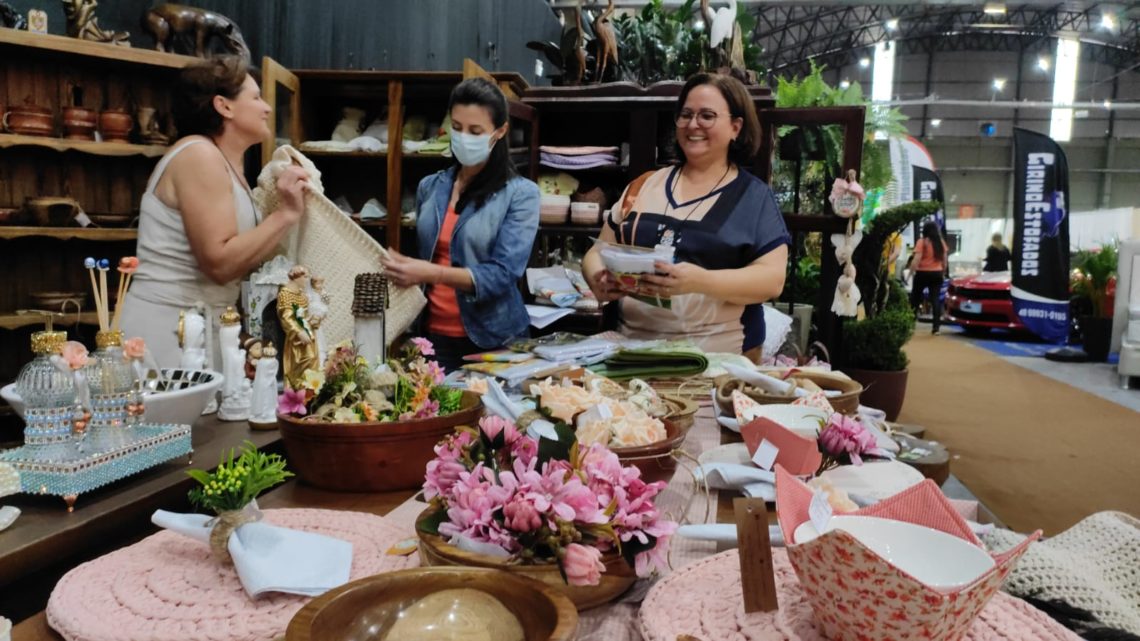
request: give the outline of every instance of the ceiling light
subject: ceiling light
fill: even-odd
[[[1107,110],[1111,110],[1112,106],[1112,104],[1111,100],[1107,99],[1106,98],[1103,102],[1104,108]]]
[[[844,79],[839,83],[839,87],[845,90],[849,88],[851,84],[849,80]]]
[[[1050,60],[1046,57],[1042,56],[1037,59],[1037,68],[1042,71],[1048,71],[1050,67]]]
[[[869,56],[860,58],[858,63],[860,67],[865,68],[869,67],[871,63]]]
[[[1110,31],[1114,31],[1116,27],[1116,20],[1114,15],[1110,13],[1103,13],[1102,16],[1100,26],[1104,29]]]
[[[934,118],[930,120],[930,123],[931,127],[936,128],[940,127],[942,120],[938,118]]]
[[[984,13],[988,15],[1006,15],[1006,8],[1004,4],[996,3],[990,3],[985,5],[984,9]]]
[[[1006,79],[1002,78],[994,78],[992,85],[995,90],[999,92],[1003,90],[1006,83]]]
[[[891,18],[886,21],[885,25],[886,29],[893,31],[894,30],[898,29],[899,25],[899,20],[896,18]]]

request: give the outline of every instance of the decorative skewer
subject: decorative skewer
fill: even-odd
[[[131,256],[121,258],[119,262],[118,269],[120,273],[120,278],[118,291],[112,324],[112,329],[118,332],[122,307],[123,307],[125,295],[129,289],[131,279],[139,264],[137,257]]]
[[[107,273],[110,264],[108,259],[104,258],[99,260],[97,265],[100,276],[99,280],[100,286],[99,299],[97,303],[97,308],[101,330],[105,331],[109,329],[109,318],[107,312],[108,301],[107,296]]]
[[[99,290],[96,279],[95,272],[98,262],[94,257],[87,257],[84,261],[84,267],[88,270],[91,282],[93,295],[97,311],[100,299],[99,294]]]

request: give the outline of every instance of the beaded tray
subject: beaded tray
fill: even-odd
[[[310,599],[306,597],[276,593],[252,601],[245,593],[233,569],[214,560],[207,546],[177,534],[165,531],[70,570],[52,591],[46,612],[49,625],[69,641],[269,641],[282,636],[292,616]],[[264,510],[266,521],[281,526],[328,535],[353,543],[351,580],[419,565],[417,556],[389,556],[386,551],[409,534],[384,518],[359,512],[306,509]]]
[[[778,612],[744,613],[738,551],[730,550],[687,565],[658,582],[647,595],[639,614],[640,628],[645,641],[675,641],[679,635],[687,634],[706,641],[729,639],[744,641],[825,641],[785,551],[774,548],[773,559],[779,603]],[[999,592],[984,608],[963,639],[973,641],[1080,641],[1079,637],[1023,601]]]
[[[21,489],[25,493],[63,496],[71,508],[76,496],[187,454],[191,452],[191,427],[187,425],[162,425],[144,424],[133,427],[99,427],[92,430],[82,444],[82,451],[77,450],[74,443],[59,443],[47,445],[27,445],[0,453],[0,462],[8,463],[20,473]]]

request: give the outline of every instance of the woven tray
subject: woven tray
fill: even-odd
[[[794,377],[810,380],[825,390],[838,390],[840,395],[826,397],[835,411],[852,416],[857,413],[863,386],[855,381],[827,374],[801,371],[796,373]],[[715,395],[718,408],[723,415],[735,416],[732,401],[732,391],[737,389],[761,404],[789,404],[796,400],[796,396],[781,396],[762,391],[728,375],[723,375],[715,379],[716,388]]]
[[[276,593],[252,601],[244,591],[232,566],[224,566],[212,557],[208,546],[165,530],[136,543],[79,566],[67,573],[53,589],[46,612],[49,625],[68,641],[269,641],[282,637],[293,614],[311,599],[306,597]],[[266,521],[281,526],[327,535],[351,542],[354,550],[350,580],[420,565],[416,556],[390,556],[385,551],[411,534],[382,517],[356,512],[307,509],[264,510]]]
[[[279,200],[276,188],[276,177],[291,164],[302,166],[310,176],[311,189],[305,198],[306,212],[286,243],[286,252],[290,260],[308,267],[311,274],[325,278],[325,289],[332,301],[329,313],[322,325],[329,346],[354,337],[354,319],[351,314],[355,277],[358,273],[383,272],[380,261],[389,252],[324,195],[319,172],[305,156],[288,145],[278,148],[259,176],[254,194],[255,201],[261,211],[267,213],[277,209]],[[426,304],[426,298],[418,287],[397,288],[392,286],[389,292],[389,305],[385,317],[386,340],[390,343],[410,327]]]
[[[773,549],[773,558],[779,602],[779,611],[744,613],[738,551],[731,550],[694,562],[665,577],[650,590],[639,612],[639,626],[645,641],[675,641],[680,635],[687,634],[706,641],[729,639],[744,641],[826,641],[815,624],[812,613],[784,549]],[[964,637],[964,641],[1080,641],[1078,637],[1023,601],[999,592],[986,606]]]

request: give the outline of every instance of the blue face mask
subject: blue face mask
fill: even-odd
[[[452,131],[450,144],[453,155],[462,166],[474,166],[484,163],[488,158],[492,149],[491,140],[491,133],[478,135],[455,131]]]

